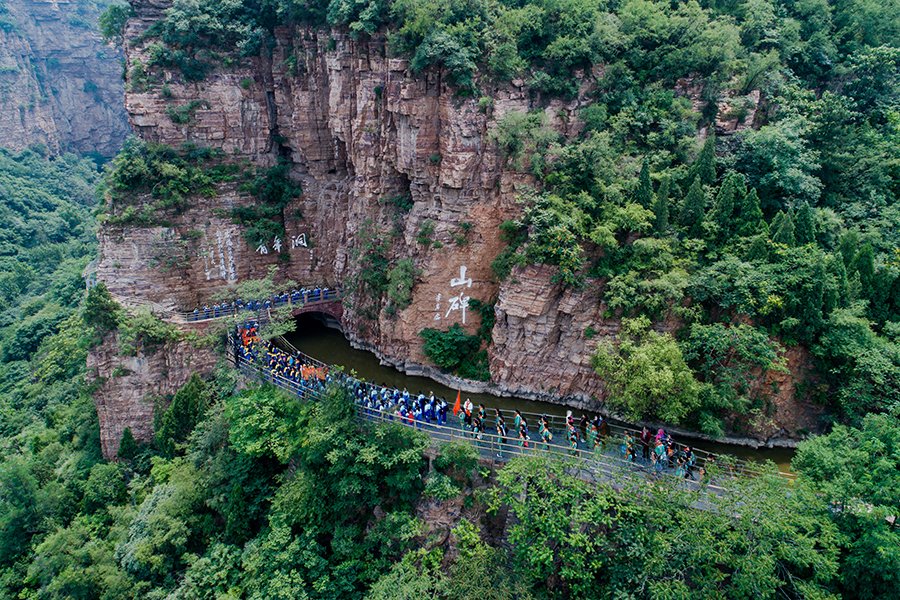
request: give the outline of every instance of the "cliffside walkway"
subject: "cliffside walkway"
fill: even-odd
[[[639,432],[625,427],[612,426],[612,431],[602,449],[597,451],[581,448],[573,450],[558,442],[565,439],[565,417],[547,414],[555,442],[545,443],[531,439],[526,447],[520,446],[517,439],[486,432],[474,436],[472,432],[462,427],[450,411],[445,425],[400,417],[397,413],[373,409],[357,404],[356,411],[359,419],[379,423],[393,423],[415,428],[431,437],[433,450],[437,451],[439,444],[446,442],[460,442],[474,445],[481,457],[496,467],[519,455],[538,455],[565,461],[580,478],[593,481],[616,482],[629,475],[643,476],[650,480],[665,480],[674,485],[694,490],[701,489],[713,493],[727,492],[729,482],[736,478],[761,476],[763,472],[757,465],[725,455],[719,455],[695,449],[696,464],[690,477],[676,476],[675,469],[668,466],[659,470],[643,459],[631,461],[625,459],[621,448],[626,432],[638,440]],[[362,385],[366,398],[371,389],[381,390],[381,386],[376,386],[348,375],[339,367],[334,367],[299,352],[283,339],[277,340],[278,344],[302,360],[303,364],[316,370],[317,377],[298,381],[289,379],[272,372],[239,353],[233,337],[229,336],[228,346],[235,365],[245,377],[268,382],[300,398],[316,399],[321,396],[328,381],[340,381],[352,392]],[[521,413],[528,422],[536,425],[542,415]],[[776,474],[786,484],[794,478],[792,474],[780,472]]]
[[[293,294],[287,294],[287,300],[270,301],[269,308],[255,300],[240,307],[224,304],[217,309],[205,306],[194,311],[180,311],[171,306],[146,300],[112,294],[114,300],[127,308],[146,309],[164,321],[177,324],[199,323],[239,318],[244,319],[267,320],[269,311],[288,307],[293,315],[317,311],[326,313],[340,320],[343,308],[342,303],[343,294],[341,289],[316,289],[298,292],[299,298]]]

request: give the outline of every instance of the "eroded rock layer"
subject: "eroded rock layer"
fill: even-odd
[[[44,143],[51,152],[74,151],[113,157],[130,131],[122,104],[123,83],[121,79],[120,52],[103,44],[97,29],[97,7],[89,3],[64,0],[6,0],[0,15],[0,146],[21,149],[33,143]]]
[[[177,147],[184,142],[221,149],[229,161],[271,167],[280,156],[289,159],[292,177],[303,186],[300,197],[284,210],[285,239],[245,240],[244,230],[227,217],[229,209],[257,201],[233,184],[223,184],[215,197],[195,199],[191,208],[158,228],[103,227],[99,276],[116,295],[137,297],[184,310],[209,302],[213,294],[245,279],[263,277],[271,264],[280,266],[279,275],[309,285],[343,286],[346,293],[343,330],[354,345],[375,351],[385,362],[412,373],[436,376],[461,387],[598,408],[604,399],[604,385],[589,364],[597,340],[583,336],[588,326],[601,338],[617,335],[618,320],[605,318],[597,281],[589,281],[583,290],[565,289],[551,282],[551,267],[517,268],[504,284],[496,283],[489,265],[505,245],[498,225],[521,214],[516,192],[534,181],[527,175],[508,169],[491,136],[506,113],[542,109],[561,136],[576,136],[582,127],[577,115],[595,79],[587,73],[579,100],[543,102],[521,82],[477,81],[485,99],[462,96],[438,68],[413,74],[406,60],[386,57],[385,40],[379,36],[357,40],[340,31],[279,28],[272,57],[257,57],[215,70],[202,82],[187,82],[179,72],[152,67],[149,86],[126,94],[126,107],[132,126],[144,139]],[[419,332],[428,327],[444,329],[457,322],[474,334],[481,319],[466,307],[468,298],[498,302],[489,355],[493,382],[484,385],[452,380],[427,365]],[[386,262],[393,267],[402,259],[412,259],[417,273],[408,307],[395,313],[387,309],[387,297],[375,298],[353,285],[373,233],[387,240]],[[149,41],[140,42],[140,34],[161,16],[166,2],[139,2],[126,33],[129,63],[150,64]],[[180,257],[177,270],[160,268],[174,246]],[[411,197],[409,212],[397,208],[390,198]],[[172,117],[189,110],[189,120]]]

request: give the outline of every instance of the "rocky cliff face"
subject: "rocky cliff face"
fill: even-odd
[[[279,156],[289,158],[293,177],[302,184],[303,194],[284,211],[287,239],[244,240],[242,229],[223,216],[223,211],[254,200],[231,184],[223,185],[214,199],[196,199],[191,209],[158,228],[103,227],[98,275],[114,293],[189,309],[238,281],[263,276],[271,265],[279,265],[281,275],[306,284],[337,286],[357,275],[371,233],[380,233],[388,242],[387,258],[392,266],[405,257],[412,259],[418,272],[409,307],[392,315],[358,289],[347,286],[344,332],[355,345],[373,350],[386,362],[413,373],[437,374],[426,365],[419,331],[428,327],[443,329],[457,322],[474,334],[479,318],[466,308],[468,297],[486,301],[499,298],[490,356],[493,392],[597,407],[604,398],[603,384],[589,365],[596,342],[583,338],[588,324],[602,336],[616,335],[618,321],[604,320],[596,281],[580,292],[550,284],[551,269],[542,266],[520,269],[502,285],[494,281],[489,264],[505,245],[499,238],[499,223],[520,216],[516,188],[533,183],[529,177],[506,168],[490,134],[509,111],[530,111],[540,106],[561,135],[576,136],[580,126],[576,113],[583,101],[541,103],[522,82],[477,82],[491,102],[460,96],[438,69],[412,74],[406,60],[386,58],[384,38],[356,40],[339,31],[277,29],[272,57],[256,57],[213,72],[201,83],[186,82],[180,73],[152,67],[147,88],[126,93],[126,107],[132,127],[145,139],[175,146],[187,142],[221,149],[231,160],[271,166]],[[149,41],[139,42],[140,34],[163,14],[165,0],[135,0],[136,15],[126,32],[129,63],[150,64]],[[183,259],[179,269],[162,269],[160,256],[174,246]],[[411,197],[409,212],[396,209],[387,198]],[[594,79],[588,73],[581,91],[587,94]],[[191,118],[174,121],[172,115],[188,110]],[[472,383],[454,382],[465,390],[479,387]],[[464,222],[473,224],[466,233],[459,225]]]
[[[211,350],[197,347],[189,341],[180,341],[152,351],[139,347],[134,356],[125,356],[120,352],[117,334],[109,334],[100,346],[91,350],[87,363],[88,372],[102,384],[93,397],[97,407],[100,426],[102,451],[107,458],[115,458],[125,428],[130,427],[135,438],[140,441],[152,440],[154,409],[158,402],[165,403],[179,388],[183,386],[195,371],[208,372],[216,362],[216,356]],[[201,324],[192,325],[192,330],[202,334],[206,328]]]
[[[115,154],[130,131],[122,105],[121,53],[103,45],[96,27],[98,12],[95,4],[76,0],[4,0],[5,8],[0,9],[0,146],[21,149],[35,142],[44,143],[54,153],[72,150],[82,153],[97,153],[108,158]]]

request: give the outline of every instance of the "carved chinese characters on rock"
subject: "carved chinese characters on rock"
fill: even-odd
[[[223,232],[216,230],[215,235],[215,241],[200,249],[200,256],[204,262],[204,273],[207,280],[222,279],[230,282],[237,281],[237,276],[235,266],[235,249],[231,232],[227,231]]]
[[[473,281],[470,277],[466,278],[467,266],[460,266],[459,273],[459,277],[452,278],[449,283],[449,291],[446,302],[446,310],[442,310],[442,302],[443,294],[439,293],[436,297],[434,321],[439,321],[443,319],[451,318],[451,314],[456,313],[453,317],[454,320],[460,319],[463,325],[466,323],[466,313],[470,298],[468,291],[472,286]]]
[[[282,240],[280,236],[275,236],[270,243],[261,239],[255,249],[255,252],[260,255],[268,255],[270,250],[275,253],[281,253],[282,251],[289,252],[296,249],[308,249],[307,234],[300,234],[288,237],[290,238],[289,248],[287,240]],[[310,255],[310,259],[312,259],[312,249],[309,249]]]

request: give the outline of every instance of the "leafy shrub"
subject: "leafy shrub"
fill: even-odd
[[[396,310],[403,310],[408,307],[411,301],[411,291],[415,283],[416,277],[421,274],[421,270],[416,268],[413,258],[404,258],[398,262],[397,266],[391,269],[388,274],[388,296],[394,304]]]
[[[189,435],[203,418],[210,401],[208,386],[196,372],[176,393],[170,405],[164,412],[156,414],[154,445],[165,457],[172,458],[176,455],[178,445],[185,443]]]
[[[126,356],[135,356],[139,346],[149,353],[155,352],[157,347],[179,339],[179,333],[175,326],[164,322],[154,315],[147,309],[137,311],[134,315],[124,314],[119,320],[118,326],[119,332],[119,351]]]
[[[155,224],[160,218],[159,212],[172,211],[176,214],[182,214],[189,206],[188,197],[193,194],[214,195],[216,188],[215,184],[230,177],[234,169],[227,167],[200,168],[205,160],[218,158],[221,152],[209,149],[200,149],[192,145],[186,146],[181,153],[165,145],[147,142],[133,136],[126,140],[120,152],[113,160],[113,165],[106,175],[106,184],[112,198],[113,212],[105,218],[112,224]],[[133,204],[141,193],[149,193],[157,202]]]
[[[178,107],[167,106],[165,112],[175,124],[183,125],[191,123],[194,115],[199,108],[203,108],[210,109],[210,104],[204,100],[192,100],[186,105]]]
[[[292,164],[286,158],[279,158],[277,164],[264,171],[258,171],[254,179],[243,188],[253,194],[260,202],[260,204],[236,207],[229,213],[235,223],[244,225],[244,238],[252,247],[264,241],[272,241],[276,236],[285,241],[284,210],[302,191],[301,186],[293,181],[289,175]]]
[[[461,484],[469,483],[472,474],[478,466],[478,452],[470,442],[444,442],[439,445],[438,453],[433,463],[435,468],[440,472],[451,477]]]
[[[104,282],[98,282],[88,293],[83,314],[83,318],[86,325],[102,331],[111,331],[117,327],[120,319],[121,309],[120,305],[114,301]]]
[[[455,323],[445,332],[430,328],[423,329],[419,334],[424,340],[424,351],[427,358],[443,369],[451,371],[456,370],[462,377],[481,380],[489,380],[490,376],[486,352],[478,352],[481,345],[481,338],[477,335],[468,335],[459,323]]]
[[[427,248],[432,245],[435,226],[435,222],[431,219],[425,219],[420,225],[416,237],[416,241]]]
[[[450,500],[457,497],[461,491],[459,487],[447,476],[440,473],[432,473],[426,479],[426,484],[422,495],[427,498],[433,498],[442,501]]]

